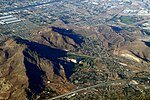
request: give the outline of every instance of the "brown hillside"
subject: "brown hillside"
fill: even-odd
[[[34,94],[40,94],[46,89],[44,88],[53,90],[56,94],[62,94],[67,92],[71,89],[75,86],[71,84],[67,81],[66,77],[66,74],[62,65],[63,63],[64,62],[58,59],[62,57],[65,55],[65,51],[50,48],[50,47],[34,42],[30,42],[19,38],[14,38],[16,39],[9,39],[1,44],[0,49],[0,95],[0,99],[23,100],[29,99]]]

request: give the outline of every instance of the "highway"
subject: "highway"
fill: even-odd
[[[114,80],[116,81],[112,81],[100,83],[96,85],[91,86],[83,88],[73,91],[72,91],[68,93],[57,96],[49,99],[47,100],[53,100],[61,98],[66,96],[69,95],[80,92],[81,91],[89,89],[98,87],[107,85],[111,85],[113,83],[122,83],[128,81],[126,80]]]
[[[29,8],[30,8],[42,5],[50,4],[56,2],[60,2],[62,0],[53,0],[48,2],[42,3],[40,3],[31,5],[23,6],[25,7],[12,8],[4,10],[1,10],[0,13],[9,12],[9,11],[22,10]]]

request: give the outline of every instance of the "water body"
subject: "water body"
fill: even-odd
[[[37,6],[49,4],[62,1],[63,0],[53,0],[53,1],[42,3],[35,4],[22,7],[14,8],[7,9],[5,10],[1,10],[0,13],[9,12],[9,11],[22,10],[29,8],[36,7]]]

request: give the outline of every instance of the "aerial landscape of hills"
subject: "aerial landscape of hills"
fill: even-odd
[[[1,8],[0,9],[0,100],[119,100],[150,100],[150,19],[149,21],[150,4],[149,0],[71,0],[73,1],[66,0],[2,0],[0,3]]]

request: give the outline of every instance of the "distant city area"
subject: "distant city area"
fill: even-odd
[[[18,29],[16,30],[10,27],[18,26],[20,22],[22,27],[23,25],[22,24],[29,24],[29,22],[33,29],[34,28],[38,26],[42,26],[54,23],[55,21],[60,20],[64,22],[66,24],[71,24],[79,26],[88,26],[106,24],[111,25],[115,25],[123,27],[135,27],[140,29],[149,30],[150,30],[150,1],[148,0],[38,0],[34,1],[30,0],[24,0],[20,2],[16,0],[12,0],[8,1],[2,0],[0,3],[1,8],[0,9],[0,26],[5,28],[1,28],[0,31],[1,32],[5,34],[10,32],[11,31],[19,32]],[[26,26],[25,30],[31,27]],[[6,29],[10,26],[9,30]],[[24,29],[24,27],[21,28]]]
[[[148,0],[70,0],[38,0],[34,1],[30,0],[24,0],[21,2],[14,1],[10,0],[11,1],[1,1],[0,16],[11,15],[11,14],[30,21],[39,25],[43,25],[49,23],[51,23],[58,19],[63,21],[68,24],[71,23],[71,24],[80,25],[96,25],[105,23],[109,24],[113,24],[119,22],[124,22],[128,23],[129,21],[133,19],[138,19],[134,21],[136,22],[140,22],[139,21],[144,19],[146,22],[141,24],[148,26],[150,22],[149,23],[150,7],[150,1]],[[132,24],[132,20],[130,23]],[[3,22],[0,23],[3,24]]]

